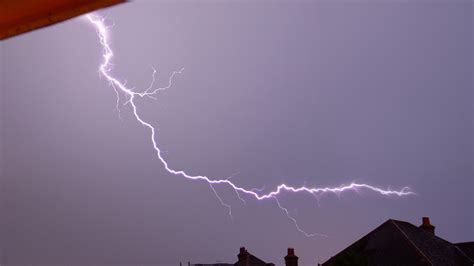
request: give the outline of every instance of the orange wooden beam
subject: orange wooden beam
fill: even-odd
[[[23,33],[59,22],[102,8],[125,2],[125,0],[4,0],[0,0],[0,40],[2,40]]]

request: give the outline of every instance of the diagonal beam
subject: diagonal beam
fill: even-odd
[[[8,0],[4,1],[0,1],[0,40],[1,40],[53,24],[99,9],[125,2],[125,0]]]

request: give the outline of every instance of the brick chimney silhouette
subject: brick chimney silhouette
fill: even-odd
[[[242,261],[247,259],[249,254],[247,250],[246,251],[245,247],[240,247],[239,254],[237,255],[238,257],[238,261]]]
[[[298,266],[298,258],[295,254],[294,248],[288,248],[287,254],[284,259],[285,259],[285,265],[288,266]]]
[[[422,217],[422,224],[418,227],[425,230],[434,235],[435,235],[435,226],[431,224],[430,225],[430,221],[429,217]]]

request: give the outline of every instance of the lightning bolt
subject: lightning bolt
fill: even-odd
[[[134,99],[147,97],[155,100],[157,93],[168,89],[172,86],[173,78],[184,70],[175,71],[170,75],[167,86],[153,89],[156,71],[154,68],[150,86],[144,92],[135,92],[133,88],[128,88],[125,82],[120,81],[111,74],[112,66],[111,61],[114,55],[111,48],[109,36],[110,36],[109,28],[105,23],[105,19],[97,15],[89,14],[85,17],[96,29],[103,52],[102,56],[103,60],[99,67],[99,72],[108,82],[112,87],[117,95],[116,109],[120,111],[119,107],[120,93],[124,94],[126,98],[124,105],[130,105],[134,116],[138,123],[145,127],[149,132],[152,145],[158,159],[169,173],[173,175],[183,177],[192,180],[199,180],[207,183],[221,204],[229,210],[229,214],[232,219],[232,213],[231,206],[223,201],[215,189],[213,185],[225,185],[233,189],[241,201],[245,203],[241,195],[245,194],[258,200],[263,200],[272,199],[276,201],[277,205],[294,224],[297,230],[308,237],[317,236],[327,236],[323,234],[308,233],[301,229],[296,220],[289,212],[287,208],[283,207],[277,197],[283,192],[298,193],[307,193],[316,196],[325,193],[334,193],[339,194],[348,191],[357,191],[361,189],[369,190],[387,196],[397,196],[401,197],[415,194],[409,187],[405,187],[400,190],[383,189],[372,185],[360,183],[352,183],[335,187],[309,187],[305,186],[297,187],[291,186],[283,183],[277,186],[274,190],[264,194],[262,189],[247,189],[237,185],[229,179],[212,179],[203,175],[192,175],[187,173],[183,170],[176,170],[172,168],[164,158],[157,142],[156,129],[148,122],[141,117]]]

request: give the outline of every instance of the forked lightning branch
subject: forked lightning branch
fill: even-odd
[[[117,95],[117,108],[119,108],[120,97],[125,97],[124,101],[126,105],[130,105],[135,119],[148,130],[150,135],[151,147],[155,150],[157,159],[161,162],[166,171],[173,175],[201,182],[207,183],[221,204],[229,209],[229,215],[232,215],[231,208],[219,195],[214,187],[218,185],[227,186],[233,189],[240,200],[245,200],[241,197],[245,195],[256,200],[273,200],[276,204],[283,212],[294,224],[297,230],[308,237],[315,236],[327,236],[319,233],[308,233],[299,226],[296,219],[290,215],[289,211],[281,205],[278,196],[283,193],[303,193],[317,195],[328,193],[334,193],[338,194],[350,191],[369,190],[384,196],[393,196],[400,197],[416,194],[407,187],[397,190],[385,189],[367,184],[361,183],[353,183],[332,187],[311,187],[303,186],[297,187],[285,184],[279,184],[272,192],[264,193],[259,189],[241,187],[228,179],[216,179],[201,175],[193,175],[188,173],[183,170],[173,169],[163,156],[158,144],[158,136],[154,127],[151,123],[144,120],[140,115],[139,109],[135,101],[136,98],[155,98],[159,92],[171,88],[173,79],[176,75],[181,73],[183,69],[173,72],[169,78],[168,86],[163,87],[153,88],[154,84],[156,70],[153,73],[151,86],[142,92],[135,92],[133,88],[127,87],[125,82],[121,81],[112,74],[112,66],[111,62],[114,55],[109,38],[110,34],[109,28],[105,23],[105,19],[95,14],[90,14],[85,17],[93,25],[97,32],[100,44],[103,51],[103,59],[102,63],[99,67],[100,74],[105,77],[109,84],[115,91]]]

